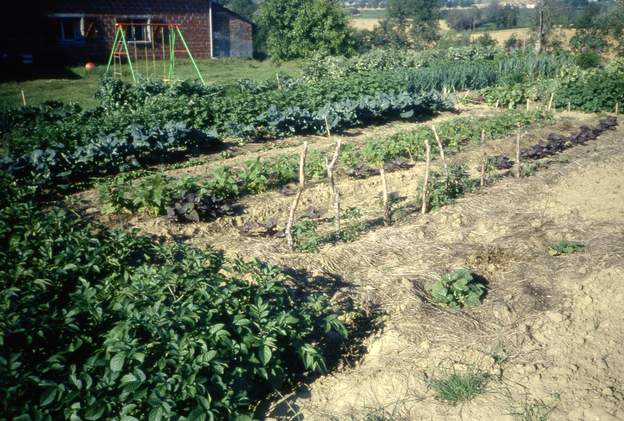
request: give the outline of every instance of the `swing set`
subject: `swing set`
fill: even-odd
[[[127,60],[127,65],[132,81],[136,83],[140,76],[149,79],[159,78],[168,84],[177,81],[176,74],[176,54],[184,54],[189,58],[200,81],[206,84],[178,24],[164,23],[119,23],[115,24],[115,37],[106,70],[107,76],[112,68],[112,76],[124,79],[124,60]],[[162,68],[157,62],[162,61]],[[141,76],[139,72],[145,72]],[[179,40],[181,45],[177,45]]]

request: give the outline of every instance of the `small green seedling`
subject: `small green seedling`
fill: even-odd
[[[577,252],[581,252],[584,250],[585,246],[581,243],[575,241],[562,240],[550,246],[547,252],[552,256],[569,255]]]
[[[481,372],[466,372],[462,373],[453,373],[446,377],[432,380],[430,382],[430,386],[437,395],[439,399],[453,403],[464,402],[470,400],[477,395],[483,392],[489,379],[489,374]]]
[[[486,288],[483,284],[475,280],[472,274],[464,268],[445,275],[432,286],[431,294],[434,302],[446,305],[455,308],[460,308],[466,305],[475,306],[480,305],[485,294]]]

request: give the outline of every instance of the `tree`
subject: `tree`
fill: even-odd
[[[390,22],[400,34],[406,34],[406,39],[409,32],[411,42],[416,47],[422,48],[431,44],[437,40],[440,36],[439,32],[438,21],[441,17],[440,10],[440,0],[388,0],[387,15]]]
[[[257,20],[266,38],[266,49],[269,55],[278,60],[285,60],[309,57],[316,54],[329,55],[347,55],[354,51],[354,42],[353,33],[348,23],[348,17],[339,0],[265,0],[260,6]]]
[[[481,10],[475,7],[460,9],[454,10],[447,12],[446,20],[450,27],[454,29],[459,31],[463,31],[473,29],[481,23],[482,18],[482,14]]]
[[[256,3],[252,0],[221,0],[220,4],[247,19],[252,20],[257,9]]]
[[[533,28],[534,28],[535,48],[536,53],[541,53],[551,40],[552,31],[554,26],[554,21],[555,17],[561,9],[561,6],[558,0],[538,0],[535,8],[535,12]]]

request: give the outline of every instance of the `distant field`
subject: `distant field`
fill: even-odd
[[[105,72],[105,65],[100,65],[93,72],[87,73],[83,67],[71,67],[66,69],[66,75],[62,78],[44,78],[26,81],[0,83],[0,108],[17,106],[22,104],[21,92],[23,89],[28,104],[35,104],[50,100],[73,101],[87,107],[95,105],[94,94],[101,78]],[[231,82],[241,79],[251,79],[262,80],[276,77],[277,72],[284,75],[298,76],[300,72],[300,62],[289,62],[278,64],[268,60],[262,61],[239,59],[220,59],[218,60],[198,60],[198,66],[206,82],[211,83]],[[177,68],[177,77],[182,80],[187,79],[196,79],[197,76],[191,64],[181,62]],[[145,73],[145,64],[140,62],[137,66],[139,72]],[[163,62],[157,62],[157,72],[162,75]],[[124,66],[124,73],[129,79],[129,69]],[[155,71],[150,67],[150,72]]]
[[[487,33],[497,42],[499,46],[502,46],[506,40],[510,38],[514,34],[519,40],[526,41],[531,37],[531,33],[529,28],[512,28],[514,29],[509,29],[475,32],[470,35],[471,39],[473,40]],[[571,37],[575,34],[575,29],[568,29],[560,28],[555,31],[556,36],[560,37],[564,46],[567,46]]]
[[[379,25],[380,19],[374,18],[352,18],[350,21],[351,28],[352,27],[359,30],[372,30]]]
[[[359,15],[355,16],[355,18],[362,19],[380,19],[384,18],[386,14],[386,10],[384,9],[359,9],[360,13]]]
[[[499,46],[502,46],[506,40],[510,38],[512,34],[515,34],[518,39],[525,41],[529,39],[531,34],[529,28],[525,27],[518,28],[497,30],[479,30],[470,34],[471,39],[475,39],[487,33],[495,40],[496,40]],[[358,17],[351,20],[351,27],[362,30],[372,30],[379,25],[380,19],[366,18],[362,18]],[[575,33],[575,29],[565,29],[561,28],[556,30],[556,34],[561,37],[564,46],[567,46],[570,39]],[[449,30],[449,27],[445,19],[439,21],[440,28],[444,31]]]

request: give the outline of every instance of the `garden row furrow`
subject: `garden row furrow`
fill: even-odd
[[[188,177],[171,178],[158,173],[134,181],[134,175],[121,175],[99,185],[99,197],[105,213],[118,212],[146,211],[152,214],[162,214],[167,212],[172,219],[182,222],[187,222],[213,218],[219,215],[232,212],[232,202],[243,195],[281,188],[297,179],[297,155],[280,155],[264,161],[258,159],[246,162],[243,168],[220,166],[213,169],[213,176],[208,178]],[[412,162],[423,160],[425,140],[435,138],[431,128],[423,125],[414,130],[399,133],[384,139],[373,139],[360,146],[349,144],[340,149],[338,171],[357,178],[364,178],[377,173],[380,160],[388,171],[404,168]],[[457,152],[467,142],[479,142],[483,134],[492,139],[513,132],[519,128],[552,121],[552,114],[540,111],[528,112],[509,112],[481,118],[459,117],[439,123],[437,131],[444,148],[449,153]],[[305,168],[306,179],[323,179],[326,174],[326,164],[320,150],[312,150],[307,157]],[[438,147],[434,144],[433,151],[439,153]]]

